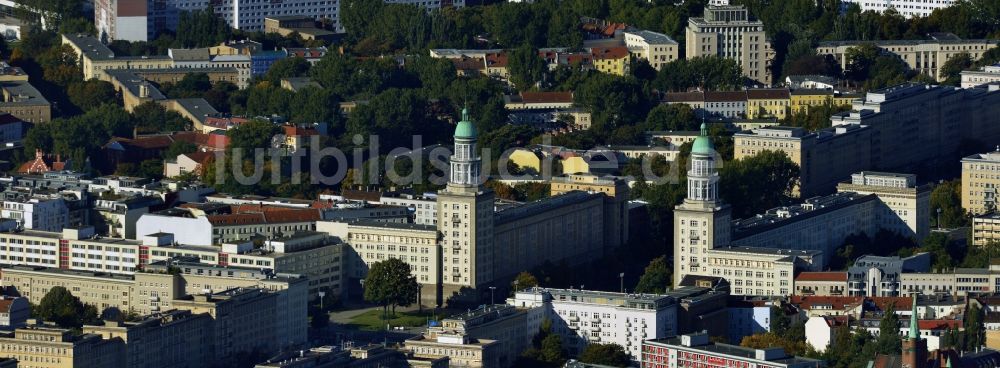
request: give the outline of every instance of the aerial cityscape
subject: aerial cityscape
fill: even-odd
[[[523,368],[1000,368],[1000,0],[0,0],[0,368]]]

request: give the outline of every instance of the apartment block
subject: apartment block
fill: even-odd
[[[507,302],[519,308],[538,308],[543,311],[544,317],[552,322],[552,333],[561,335],[564,347],[573,356],[580,353],[588,343],[612,343],[622,346],[634,359],[639,357],[641,344],[644,340],[661,338],[676,335],[678,330],[678,300],[668,295],[619,293],[569,289],[533,288],[519,291]]]
[[[394,258],[399,259],[410,265],[411,271],[421,286],[421,300],[428,305],[441,305],[440,294],[443,253],[436,226],[414,224],[382,222],[367,220],[354,220],[343,222],[317,222],[318,231],[323,231],[346,242],[344,258],[344,272],[345,282],[353,285],[365,278],[372,264]]]
[[[793,250],[769,248],[735,247],[714,248],[707,252],[705,266],[697,271],[690,271],[686,275],[699,275],[723,277],[730,282],[732,295],[749,295],[786,296],[792,294],[795,274],[805,270],[819,270],[824,261],[822,252],[814,250]],[[685,251],[683,245],[680,250]]]
[[[1000,150],[996,151],[970,155],[961,160],[962,169],[961,184],[962,207],[969,213],[975,215],[989,214],[997,210],[997,190],[1000,186]],[[988,221],[984,218],[979,222],[985,225]]]
[[[867,11],[872,11],[882,13],[890,9],[907,18],[920,17],[928,17],[934,10],[945,8],[953,5],[958,1],[954,0],[937,0],[932,2],[916,0],[890,0],[878,1],[856,0],[845,0],[843,5],[852,4],[856,4],[862,12]]]
[[[851,175],[850,181],[840,183],[837,187],[837,192],[851,192],[863,195],[873,194],[877,196],[881,204],[875,216],[880,228],[920,241],[927,236],[930,230],[930,222],[931,212],[930,201],[931,185],[918,185],[916,175],[864,171]]]
[[[623,35],[624,42],[630,53],[635,57],[647,60],[652,67],[656,70],[660,70],[665,64],[679,59],[679,44],[668,36],[664,34],[656,32],[644,30],[636,31],[625,31]]]
[[[788,89],[746,89],[747,99],[747,105],[746,118],[751,119],[769,118],[784,119],[788,116],[791,102],[790,93]]]
[[[253,235],[272,237],[281,233],[292,233],[298,231],[315,231],[315,222],[320,219],[320,212],[316,209],[297,209],[280,206],[246,205],[228,205],[213,203],[204,203],[177,207],[161,211],[145,214],[136,222],[136,235],[141,236],[156,233],[172,233],[179,244],[203,246],[216,245],[224,243],[245,241]]]
[[[510,367],[524,350],[530,347],[532,337],[538,330],[542,318],[540,311],[503,304],[484,305],[479,308],[447,317],[442,320],[439,326],[433,326],[420,336],[406,340],[405,349],[412,349],[418,356],[443,357],[441,353],[433,354],[428,351],[432,346],[451,346],[454,350],[460,345],[468,345],[468,349],[476,355],[482,354],[484,358],[495,361],[498,367]],[[480,345],[478,342],[494,341],[494,344]],[[460,356],[452,356],[451,359],[465,360]],[[477,361],[469,366],[479,366]],[[478,351],[481,346],[483,351]],[[483,367],[491,367],[484,364]]]
[[[37,368],[88,368],[117,367],[122,366],[123,346],[120,341],[102,339],[100,335],[90,334],[75,335],[72,330],[46,326],[33,325],[15,330],[12,335],[0,336],[0,358],[5,358],[17,360],[17,366]]]
[[[901,285],[901,273],[925,273],[930,271],[930,253],[920,253],[909,257],[903,258],[897,256],[889,257],[866,255],[857,259],[852,266],[848,268],[848,295],[853,296],[884,297],[895,297],[903,295],[904,290]]]
[[[52,268],[21,266],[4,266],[0,283],[9,290],[37,305],[48,292],[54,287],[60,286],[65,288],[80,299],[82,303],[95,306],[100,312],[108,308],[115,308],[126,311],[132,309],[135,296],[135,287],[134,278],[130,276]]]
[[[845,296],[846,294],[848,279],[846,272],[802,272],[795,276],[794,283],[794,295],[809,296]]]
[[[213,333],[213,318],[207,314],[193,314],[189,311],[171,310],[143,317],[140,321],[134,322],[104,321],[104,325],[85,325],[82,329],[82,333],[100,336],[106,341],[119,341],[124,344],[119,367],[142,368],[184,366],[192,367],[203,365],[214,360],[212,349],[216,342]]]
[[[412,215],[412,222],[421,225],[429,225],[433,226],[437,224],[437,216],[436,193],[425,193],[421,195],[400,192],[396,193],[383,193],[380,202],[384,204],[407,207]]]
[[[707,6],[704,12],[704,17],[690,17],[686,31],[686,59],[704,56],[715,56],[735,60],[741,67],[745,76],[765,85],[770,85],[772,77],[769,68],[773,52],[761,21],[752,19],[747,9],[742,6]]]
[[[1000,215],[993,213],[989,213],[972,217],[972,229],[971,233],[972,239],[972,244],[979,247],[990,245],[994,243],[1000,242]]]
[[[1000,139],[1000,88],[985,86],[967,89],[944,86],[935,86],[915,84],[905,84],[867,93],[864,97],[854,101],[852,111],[834,114],[831,118],[833,126],[852,125],[866,125],[872,128],[871,157],[871,170],[898,171],[916,173],[931,172],[941,166],[951,164],[960,159],[963,141],[989,144]]]
[[[856,172],[867,169],[871,166],[871,143],[873,132],[870,128],[861,125],[839,126],[808,133],[804,128],[777,126],[759,128],[753,131],[736,133],[734,137],[734,159],[740,159],[753,156],[763,151],[780,151],[786,153],[790,160],[799,166],[799,179],[794,193],[803,198],[833,192],[839,182]]]
[[[997,46],[997,40],[978,39],[974,40],[962,40],[952,34],[932,34],[932,38],[925,40],[893,40],[871,41],[821,41],[815,50],[818,55],[832,55],[841,65],[842,69],[846,70],[849,61],[846,55],[849,49],[865,44],[873,44],[884,52],[897,56],[907,64],[910,69],[934,78],[940,82],[944,79],[940,69],[950,58],[963,53],[968,53],[972,60],[979,60],[985,52]]]
[[[820,366],[822,362],[818,360],[787,355],[782,347],[773,347],[765,349],[756,349],[733,345],[710,342],[708,333],[697,333],[644,341],[641,348],[641,368],[664,368],[699,365],[734,366],[750,368],[804,368]]]
[[[996,284],[992,283],[1000,278],[1000,274],[992,267],[984,269],[972,268],[956,268],[952,270],[936,273],[904,272],[900,274],[900,295],[907,295],[919,294],[936,296],[949,295],[968,295],[972,293],[986,293],[996,291]]]
[[[970,70],[962,71],[960,75],[961,77],[961,88],[970,88],[985,84],[1000,82],[1000,63],[997,64],[983,67],[979,70]]]
[[[848,93],[842,93],[829,89],[809,89],[804,88],[800,89],[795,89],[790,92],[790,114],[807,114],[812,107],[832,106],[850,106],[854,99],[860,98],[860,94]]]
[[[263,289],[253,288],[237,288],[219,292],[196,295],[173,301],[173,308],[190,311],[195,314],[206,313],[214,319],[214,334],[216,342],[213,354],[218,359],[222,357],[234,357],[239,354],[251,351],[262,351],[268,354],[277,353],[281,348],[306,343],[308,325],[306,291],[290,289],[284,293],[273,293]]]
[[[33,86],[27,81],[12,80],[0,82],[0,92],[2,92],[2,100],[0,100],[0,112],[4,112],[14,116],[23,121],[33,123],[45,123],[50,121],[52,117],[52,112],[51,103]]]

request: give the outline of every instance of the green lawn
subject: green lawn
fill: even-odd
[[[366,312],[350,319],[347,324],[361,330],[374,331],[384,330],[387,322],[392,327],[400,326],[411,327],[415,327],[424,326],[427,322],[428,317],[433,320],[433,312],[427,312],[421,313],[416,311],[406,312],[398,312],[394,315],[390,314],[390,319],[387,321],[382,320],[382,315],[383,311],[380,309]]]

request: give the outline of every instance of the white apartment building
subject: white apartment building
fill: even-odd
[[[625,31],[623,36],[625,45],[633,56],[647,60],[654,69],[659,70],[667,63],[678,59],[679,55],[679,44],[675,40],[664,34],[646,30],[640,30],[638,31]]]
[[[866,11],[883,12],[892,9],[907,18],[918,17],[928,17],[934,10],[951,6],[955,4],[958,0],[842,0],[842,6],[847,6],[850,4],[857,4],[860,8],[862,12]]]
[[[229,206],[206,204],[186,208],[178,207],[152,213],[143,214],[136,223],[136,237],[157,233],[169,233],[174,235],[177,242],[181,244],[202,246],[217,245],[229,242],[240,242],[256,236],[270,237],[279,234],[315,230],[315,224],[319,217],[319,211],[310,209],[264,210],[254,209],[229,212]]]
[[[967,70],[961,72],[961,88],[971,88],[979,85],[1000,82],[1000,64],[996,64],[994,65],[986,66],[979,70]]]
[[[674,298],[666,295],[618,293],[569,289],[532,288],[517,292],[513,298],[508,299],[507,303],[520,308],[539,308],[544,310],[545,317],[552,321],[552,332],[561,335],[564,348],[568,349],[571,355],[577,355],[588,343],[612,343],[620,345],[635,359],[641,356],[642,341],[651,339],[666,338],[677,334],[677,324],[678,306]]]
[[[230,0],[226,1],[210,0],[151,0],[147,1],[125,0],[94,0],[95,17],[94,21],[99,35],[109,40],[154,41],[158,32],[165,30],[176,31],[181,13],[206,9],[212,5],[215,14],[236,29],[247,31],[264,31],[264,18],[278,16],[307,16],[330,23],[334,30],[341,33],[346,31],[340,21],[340,0]],[[465,7],[465,0],[385,0],[385,3],[418,5],[430,10],[448,7]]]
[[[426,225],[437,225],[437,205],[435,193],[425,193],[422,195],[417,195],[402,193],[383,193],[380,200],[382,204],[400,206],[408,208],[415,224]]]
[[[70,225],[70,211],[65,201],[61,198],[45,198],[33,197],[26,200],[3,200],[0,212],[0,217],[15,220],[19,226],[28,229],[46,231],[60,231],[64,228]]]
[[[707,6],[704,17],[689,17],[686,33],[686,59],[704,56],[716,56],[734,60],[740,65],[745,76],[769,86],[772,78],[768,67],[773,55],[773,51],[765,33],[762,21],[752,20],[747,9],[742,6]]]

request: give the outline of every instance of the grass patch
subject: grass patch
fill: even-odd
[[[392,327],[400,326],[411,327],[417,327],[424,326],[427,322],[428,318],[434,319],[433,313],[428,311],[423,313],[417,311],[403,312],[398,312],[394,315],[390,312],[390,319],[387,321],[382,319],[383,310],[379,309],[365,312],[352,318],[348,321],[347,325],[361,330],[372,331],[378,331],[385,330],[387,322]]]

